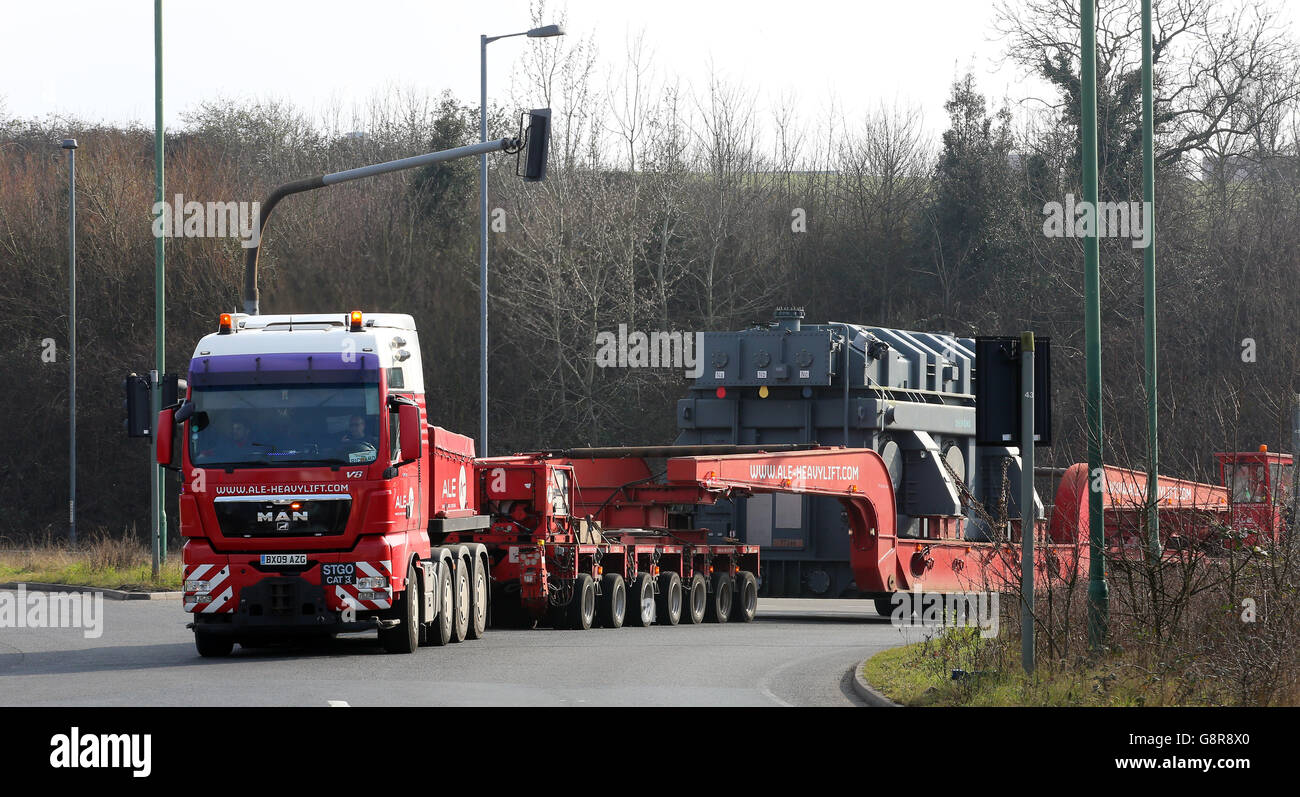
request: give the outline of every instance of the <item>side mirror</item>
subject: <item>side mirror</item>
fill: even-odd
[[[421,443],[422,433],[419,409],[418,405],[402,403],[399,407],[399,431],[400,461],[405,462],[411,462],[419,459],[421,455]]]
[[[172,465],[174,451],[173,445],[175,426],[175,410],[170,408],[160,411],[155,428],[156,450],[156,460],[158,464],[168,467]]]

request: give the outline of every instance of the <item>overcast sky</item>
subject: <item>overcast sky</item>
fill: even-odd
[[[931,132],[944,130],[943,104],[954,76],[972,65],[985,93],[996,103],[1043,91],[1000,60],[1003,45],[993,37],[993,0],[799,0],[732,2],[725,0],[551,0],[549,19],[567,13],[569,37],[594,37],[603,61],[597,84],[613,81],[611,64],[622,64],[629,37],[641,32],[660,72],[697,87],[704,86],[711,63],[720,74],[754,91],[761,103],[792,95],[804,120],[823,117],[832,96],[851,117],[882,102],[919,105]],[[478,35],[516,32],[530,27],[530,0],[483,0],[479,2],[298,0],[168,0],[164,1],[165,119],[173,127],[198,103],[223,97],[277,97],[317,113],[334,104],[346,108],[397,87],[436,94],[445,89],[476,105],[479,88]],[[0,0],[0,103],[11,118],[65,113],[95,121],[153,123],[153,3],[148,0],[63,0],[58,4]],[[489,47],[489,102],[507,103],[510,71],[533,41],[517,37]]]

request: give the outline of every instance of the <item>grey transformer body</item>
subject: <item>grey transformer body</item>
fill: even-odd
[[[703,332],[698,371],[688,395],[677,403],[678,444],[755,444],[810,443],[872,448],[883,457],[894,486],[899,536],[927,537],[926,517],[965,517],[966,538],[987,540],[988,525],[965,506],[956,476],[993,517],[999,517],[1003,500],[1007,517],[1019,517],[1021,465],[1017,448],[975,446],[974,339],[844,323],[804,324],[801,309],[778,309],[777,321],[738,332]],[[694,509],[694,524],[719,540],[728,536],[762,546],[761,590],[764,596],[842,597],[859,595],[849,564],[848,522],[837,500],[794,495],[761,495]],[[1043,517],[1042,503],[1035,495],[1035,516]]]

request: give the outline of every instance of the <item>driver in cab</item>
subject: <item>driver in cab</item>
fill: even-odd
[[[339,443],[348,444],[367,444],[372,446],[377,444],[377,436],[367,435],[367,426],[365,418],[359,415],[352,415],[349,420],[346,432]]]

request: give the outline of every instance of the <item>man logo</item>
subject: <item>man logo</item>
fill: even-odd
[[[257,522],[277,522],[277,528],[284,529],[288,528],[287,524],[291,520],[295,522],[300,521],[304,522],[308,521],[308,513],[305,511],[294,511],[291,517],[288,512],[282,511],[277,514],[273,512],[262,512],[258,511],[257,516]]]

